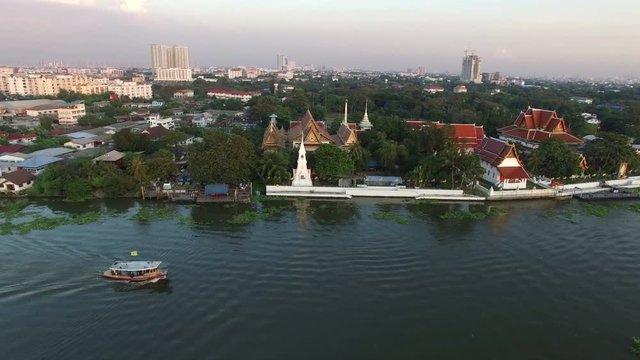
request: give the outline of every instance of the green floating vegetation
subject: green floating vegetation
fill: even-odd
[[[269,208],[264,208],[259,212],[255,210],[248,210],[239,214],[235,215],[232,219],[228,220],[227,219],[227,223],[235,225],[245,225],[250,224],[256,221],[261,219],[266,220],[282,215],[286,209],[286,207],[267,207]]]
[[[236,215],[231,219],[227,221],[229,224],[240,225],[245,225],[250,224],[258,220],[259,216],[257,212],[253,210],[250,210]]]
[[[271,207],[267,208],[263,208],[262,210],[261,217],[263,219],[268,219],[276,217],[282,215],[286,209],[285,207]]]
[[[595,205],[587,203],[586,202],[583,206],[584,212],[585,215],[590,216],[596,216],[601,217],[606,216],[609,212],[609,207],[601,205]]]
[[[637,357],[640,358],[640,337],[634,337],[636,336],[632,337],[632,345],[630,349],[630,352]]]
[[[180,215],[179,217],[178,215],[178,220],[179,224],[186,225],[191,225],[195,224],[195,223],[194,219],[190,216]]]
[[[559,209],[557,210],[552,210],[545,213],[544,216],[549,218],[553,217],[560,218],[570,223],[577,223],[577,221],[573,218],[577,213],[578,215],[578,210],[574,209]]]
[[[465,210],[449,210],[444,214],[440,216],[441,219],[448,220],[471,220],[475,221],[482,220],[486,219],[488,217],[487,213],[483,212],[473,212]]]
[[[146,206],[144,206],[134,215],[129,218],[131,220],[143,222],[149,222],[156,221],[174,219],[176,212],[176,208],[172,206],[173,207],[158,207],[154,208]]]
[[[409,223],[409,220],[403,217],[396,213],[389,211],[377,211],[373,213],[373,218],[377,220],[390,221],[395,221],[396,223],[404,225]]]
[[[54,217],[36,216],[32,221],[21,223],[14,226],[14,232],[23,235],[28,233],[34,230],[51,230],[63,225],[68,224],[72,224],[72,219],[64,217]]]
[[[7,201],[0,204],[0,211],[3,215],[5,219],[11,219],[21,215],[22,210],[28,206],[29,204],[27,200],[19,200],[15,201]]]
[[[99,221],[102,217],[103,215],[104,214],[98,211],[92,211],[90,212],[84,213],[80,215],[75,215],[70,218],[70,223],[72,224],[81,225],[90,224]]]

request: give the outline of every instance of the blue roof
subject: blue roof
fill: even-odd
[[[63,159],[58,157],[42,156],[33,156],[18,164],[18,168],[31,168],[36,169],[41,167],[46,166],[59,161],[62,161]]]
[[[92,138],[97,136],[96,135],[91,133],[80,131],[76,132],[75,132],[63,135],[63,136],[68,137],[72,139],[88,138]]]
[[[228,185],[226,184],[208,184],[206,185],[205,186],[205,194],[209,195],[210,194],[224,194],[228,193]]]

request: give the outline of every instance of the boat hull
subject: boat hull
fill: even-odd
[[[103,277],[110,280],[126,282],[155,282],[166,279],[167,277],[168,270],[164,269],[158,271],[140,276],[133,276],[113,275],[110,270],[104,271],[102,274]]]

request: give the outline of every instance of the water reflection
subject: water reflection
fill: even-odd
[[[169,279],[164,279],[166,280],[161,280],[155,283],[149,282],[130,283],[124,282],[111,282],[111,286],[114,292],[124,292],[143,291],[148,293],[167,294],[172,294],[172,287]]]

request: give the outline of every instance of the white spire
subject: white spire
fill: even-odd
[[[345,103],[344,116],[343,124],[348,125],[347,114],[348,116],[348,99],[345,99]]]
[[[373,126],[370,121],[368,117],[368,99],[366,100],[364,116],[359,124],[360,128],[365,131],[368,130],[370,130]]]
[[[304,145],[304,128],[301,134],[301,141],[299,149],[298,159],[297,164],[297,168],[293,170],[293,177],[292,186],[312,186],[311,175],[311,171],[307,168],[306,155],[306,151]]]

